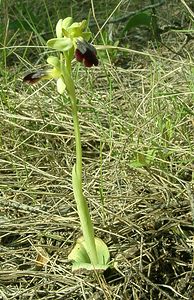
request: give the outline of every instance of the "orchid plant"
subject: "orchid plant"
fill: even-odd
[[[85,67],[97,66],[98,64],[97,52],[94,46],[88,42],[91,37],[91,32],[87,30],[87,24],[86,20],[79,22],[73,22],[72,17],[68,17],[63,20],[61,18],[56,25],[56,37],[47,41],[47,45],[48,47],[58,51],[58,56],[49,56],[47,60],[49,67],[45,69],[41,69],[30,73],[24,77],[23,81],[33,84],[43,79],[56,79],[57,83],[57,91],[61,94],[66,93],[71,104],[75,138],[76,150],[76,161],[72,171],[72,180],[73,190],[81,225],[83,236],[77,240],[77,242],[68,257],[73,263],[73,270],[85,269],[90,270],[106,270],[110,265],[110,255],[107,246],[101,239],[94,236],[93,224],[89,212],[87,202],[83,194],[82,183],[82,151],[80,129],[78,115],[78,109],[74,81],[72,77],[72,62],[75,57],[78,62],[83,62]]]

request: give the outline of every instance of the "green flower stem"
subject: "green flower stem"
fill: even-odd
[[[88,206],[85,198],[83,194],[82,183],[82,151],[80,131],[79,121],[78,116],[77,99],[76,99],[74,83],[71,77],[71,69],[70,64],[66,64],[66,66],[64,69],[63,76],[71,102],[74,128],[76,147],[76,163],[73,168],[72,177],[73,188],[75,200],[76,200],[77,208],[81,224],[84,240],[85,240],[86,250],[91,262],[94,266],[98,264],[98,259],[95,242],[93,224],[89,212]]]

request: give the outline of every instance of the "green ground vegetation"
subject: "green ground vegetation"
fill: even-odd
[[[194,299],[194,154],[194,64],[193,60],[194,46],[194,7],[192,1],[159,1],[161,6],[155,6],[157,1],[82,1],[34,1],[1,1],[0,56],[0,200],[0,299],[124,299],[139,300]],[[75,146],[70,104],[67,97],[57,94],[55,81],[45,82],[30,86],[22,83],[23,74],[45,65],[46,59],[52,52],[45,47],[47,40],[53,36],[57,20],[70,15],[79,21],[89,16],[95,44],[98,50],[99,66],[91,69],[86,69],[80,64],[74,62],[73,69],[79,103],[79,114],[82,136],[84,193],[89,205],[96,235],[106,242],[116,267],[102,274],[80,274],[71,272],[71,265],[67,257],[81,232],[72,189],[71,172],[75,159]],[[153,9],[142,10],[151,5]],[[139,12],[141,17],[134,18]],[[132,16],[129,12],[138,12]]]

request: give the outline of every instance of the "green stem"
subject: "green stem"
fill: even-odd
[[[76,163],[73,169],[72,179],[74,195],[76,202],[82,230],[87,252],[91,262],[94,266],[98,263],[98,259],[97,254],[95,242],[93,224],[89,212],[88,206],[85,198],[83,194],[82,183],[82,152],[81,139],[79,121],[78,114],[77,101],[75,91],[74,83],[71,77],[71,64],[67,63],[64,72],[64,80],[70,97],[72,109],[73,122],[74,126],[75,141],[76,145]]]

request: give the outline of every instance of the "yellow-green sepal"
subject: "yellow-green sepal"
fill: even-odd
[[[56,29],[56,34],[57,38],[62,38],[63,34],[62,36],[62,26],[63,20],[61,19],[57,22]]]
[[[73,43],[71,38],[63,37],[65,38],[54,38],[47,41],[47,46],[50,48],[60,51],[67,51],[73,47]]]
[[[70,25],[71,27],[71,25],[73,22],[73,18],[72,17],[69,17],[65,18],[62,22],[62,28],[65,29],[67,29]]]
[[[56,34],[57,38],[62,38],[64,35],[64,29],[66,32],[66,28],[67,30],[68,28],[73,22],[73,21],[72,17],[66,17],[68,18],[63,19],[65,20],[61,19],[57,22],[56,29]]]
[[[90,40],[92,35],[90,31],[86,31],[88,32],[83,32],[82,35],[82,37],[85,41],[89,41]]]
[[[83,35],[83,31],[85,28],[87,24],[87,22],[88,21],[84,20],[81,22],[75,22],[70,25],[72,26],[69,26],[67,30],[69,34],[69,36],[73,37],[71,38],[77,37],[81,37]]]
[[[58,57],[54,56],[49,56],[47,59],[48,64],[52,65],[53,66],[57,69],[60,69],[60,61]]]

